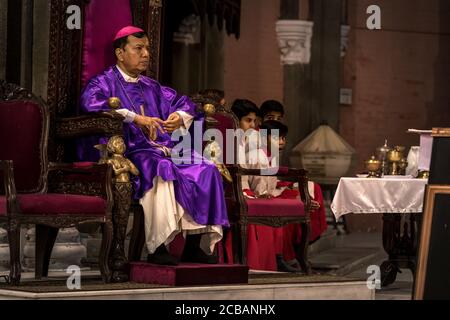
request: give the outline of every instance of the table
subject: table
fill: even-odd
[[[420,226],[425,188],[427,179],[416,179],[400,176],[395,177],[373,178],[341,178],[338,185],[331,207],[336,219],[349,213],[358,214],[368,214],[379,213],[383,214],[383,247],[390,257],[380,265],[382,286],[386,286],[394,282],[397,274],[401,268],[408,268],[415,274],[417,252]],[[402,231],[402,219],[404,223]]]

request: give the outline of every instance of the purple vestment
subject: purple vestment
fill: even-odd
[[[145,193],[153,187],[153,181],[156,176],[160,176],[164,181],[173,181],[176,200],[192,217],[197,224],[229,226],[221,176],[214,164],[205,160],[199,164],[176,164],[159,149],[153,146],[144,132],[133,123],[124,123],[124,137],[127,148],[126,155],[136,166],[140,172],[140,177],[133,179],[136,200],[142,198]],[[170,114],[176,111],[183,111],[193,116],[195,120],[203,120],[203,116],[195,111],[196,105],[185,96],[178,96],[174,89],[162,86],[157,82],[145,76],[140,76],[138,83],[130,83],[125,81],[116,66],[109,68],[103,73],[93,78],[86,86],[81,96],[80,107],[81,112],[85,113],[111,110],[108,104],[109,97],[118,97],[122,102],[121,107],[133,111],[137,114],[141,114],[140,106],[144,105],[145,115],[166,120]],[[92,160],[92,156],[95,150],[92,146],[93,140],[90,144],[85,141],[79,145],[78,151],[79,157],[83,160]],[[169,133],[162,134],[158,132],[157,144],[172,148],[177,142],[172,141]],[[194,150],[184,150],[184,157],[200,157]]]

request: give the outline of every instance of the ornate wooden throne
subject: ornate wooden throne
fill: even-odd
[[[82,84],[82,68],[83,40],[86,35],[84,30],[69,30],[66,25],[66,10],[69,5],[76,5],[80,7],[82,15],[82,19],[84,23],[86,8],[90,1],[86,0],[51,0],[50,37],[48,83],[48,94],[47,99],[50,110],[50,129],[49,156],[52,161],[72,161],[76,159],[76,149],[75,142],[77,138],[95,135],[100,135],[108,137],[115,135],[122,135],[122,117],[113,111],[90,115],[77,116],[77,110]],[[128,281],[127,260],[124,253],[124,242],[132,195],[132,188],[130,183],[115,183],[113,190],[114,199],[113,216],[114,236],[110,256],[110,267],[112,271],[112,282]],[[148,32],[150,38],[152,58],[147,74],[154,78],[158,77],[161,18],[162,6],[160,1],[130,0],[133,17],[133,24],[139,26]]]
[[[112,111],[86,116],[78,116],[77,110],[82,84],[82,70],[83,40],[86,35],[86,30],[69,30],[66,25],[66,10],[69,5],[78,5],[81,9],[82,19],[84,23],[85,11],[91,0],[51,0],[50,39],[48,82],[48,91],[47,100],[50,110],[50,132],[49,151],[50,161],[75,161],[75,144],[74,139],[91,135],[113,136],[122,134],[122,117]],[[130,0],[133,24],[143,29],[148,33],[151,47],[151,60],[146,74],[155,79],[160,79],[160,73],[162,35],[166,34],[164,18],[166,10],[173,10],[179,5],[184,4],[186,0],[168,2],[167,6],[163,0]],[[112,281],[120,282],[128,280],[127,269],[127,261],[124,251],[124,243],[132,196],[131,184],[116,184],[114,188],[114,202],[113,215],[114,233],[110,259],[110,264],[112,271]],[[217,25],[222,29],[224,20],[227,32],[239,36],[240,0],[190,0],[201,16],[207,14],[211,24],[216,16]]]

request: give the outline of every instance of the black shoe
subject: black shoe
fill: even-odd
[[[149,254],[147,258],[147,262],[150,263],[161,265],[169,265],[174,266],[178,265],[178,260],[167,251],[167,249],[164,244],[162,244],[156,249],[155,253],[151,254]]]
[[[214,255],[207,255],[200,247],[200,245],[202,234],[195,234],[193,235],[189,235],[186,237],[186,241],[181,260],[184,262],[198,263],[207,264],[218,264],[218,257]]]
[[[291,272],[293,273],[300,272],[300,269],[294,268],[296,267],[291,266],[285,261],[281,255],[276,255],[277,265],[277,271],[282,272]]]
[[[194,250],[184,251],[181,260],[184,262],[198,263],[205,264],[217,264],[218,262],[218,257],[215,255],[207,255],[202,249],[198,248]]]

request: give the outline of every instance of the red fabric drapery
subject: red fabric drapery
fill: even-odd
[[[129,0],[110,0],[106,1],[98,0],[92,0],[85,6],[84,19],[84,30],[82,60],[82,75],[81,82],[82,88],[94,76],[102,72],[107,67],[115,63],[116,60],[113,49],[113,39],[118,30],[128,25],[132,25],[132,14]]]

